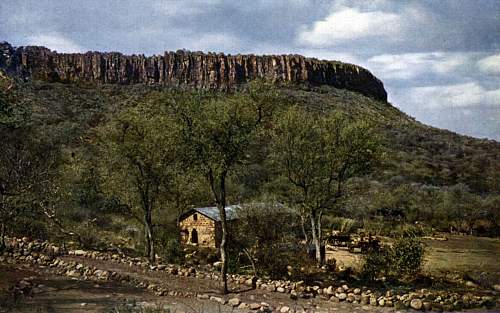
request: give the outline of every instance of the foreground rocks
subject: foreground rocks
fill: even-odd
[[[288,312],[286,306],[273,308],[266,303],[256,301],[247,303],[243,302],[237,297],[232,298],[218,297],[210,295],[178,290],[170,290],[163,286],[152,283],[147,280],[97,268],[74,261],[66,261],[62,258],[63,254],[84,258],[89,258],[125,264],[129,266],[138,266],[149,272],[162,271],[169,275],[204,278],[216,280],[220,278],[218,273],[201,268],[187,267],[170,264],[152,264],[141,258],[131,258],[123,255],[93,251],[75,250],[65,250],[50,243],[38,241],[31,241],[27,238],[18,239],[10,238],[7,242],[9,250],[0,256],[0,262],[15,264],[25,262],[37,265],[52,273],[78,279],[100,281],[115,281],[141,288],[160,296],[166,295],[178,297],[187,297],[216,302],[220,304],[241,309],[268,311],[279,310]],[[319,285],[307,285],[302,281],[267,280],[259,279],[244,275],[229,275],[228,281],[247,286],[255,284],[256,288],[269,292],[276,292],[289,295],[292,300],[317,298],[335,303],[343,302],[364,307],[387,307],[397,309],[410,309],[426,311],[459,311],[464,309],[486,307],[496,307],[498,299],[495,290],[488,295],[460,294],[453,292],[421,289],[411,292],[403,292],[395,290],[379,291],[371,290],[365,287],[356,287],[350,286],[344,282],[340,282],[336,285],[323,286]],[[44,286],[32,286],[29,281],[23,280],[13,287],[12,293],[19,295],[30,295],[39,291]]]

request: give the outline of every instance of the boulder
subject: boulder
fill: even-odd
[[[83,250],[77,250],[73,251],[73,254],[76,256],[85,256],[86,254],[87,253]]]
[[[288,306],[285,306],[281,307],[281,308],[279,312],[282,313],[286,313],[290,312],[290,308]]]
[[[241,300],[240,299],[235,297],[236,298],[232,298],[228,300],[228,304],[234,307],[238,306],[241,302]]]
[[[416,310],[421,310],[423,306],[423,301],[420,299],[412,299],[410,302],[410,307]]]

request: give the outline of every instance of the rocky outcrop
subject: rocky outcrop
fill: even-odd
[[[305,83],[313,86],[326,85],[352,90],[382,101],[387,101],[387,95],[382,82],[365,69],[355,65],[334,61],[324,61],[297,55],[271,55],[267,56],[245,55],[229,55],[186,51],[182,50],[147,57],[143,55],[133,55],[129,56],[114,52],[108,53],[95,52],[77,53],[58,53],[44,47],[30,46],[16,48],[3,41],[0,45],[0,68],[11,74],[20,75],[24,77],[53,82],[80,82],[122,84],[146,84],[170,86],[183,86],[207,89],[230,90],[253,79],[265,78],[280,82]]]

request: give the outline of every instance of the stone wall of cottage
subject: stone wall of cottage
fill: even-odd
[[[180,226],[183,242],[187,244],[193,244],[192,240],[193,238],[193,231],[195,230],[197,234],[198,242],[198,246],[217,248],[219,241],[217,240],[220,236],[218,235],[219,229],[215,221],[197,212],[194,212],[188,216],[181,221],[180,222]]]

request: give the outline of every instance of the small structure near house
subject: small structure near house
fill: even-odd
[[[197,245],[201,247],[218,248],[220,244],[222,231],[219,211],[217,207],[204,207],[202,208],[193,208],[181,215],[179,221],[179,225],[181,232],[181,238],[183,243]],[[241,208],[239,205],[232,205],[225,208],[227,221],[232,221],[237,219],[237,210]]]

